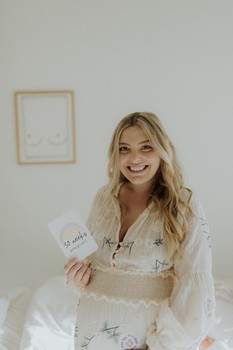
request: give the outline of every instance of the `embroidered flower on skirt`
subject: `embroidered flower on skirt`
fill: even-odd
[[[128,350],[134,349],[138,348],[139,344],[139,340],[135,334],[131,333],[123,333],[119,338],[119,344],[121,348],[121,349]]]

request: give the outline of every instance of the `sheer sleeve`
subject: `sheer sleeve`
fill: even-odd
[[[101,215],[103,215],[102,212],[103,210],[102,205],[103,195],[106,188],[106,186],[102,186],[97,192],[92,203],[90,211],[86,222],[88,228],[92,233],[93,228],[97,225]]]
[[[201,340],[205,337],[214,320],[215,304],[214,288],[212,274],[211,242],[208,225],[202,207],[194,196],[192,200],[192,206],[195,216],[189,223],[189,231],[184,244],[184,252],[183,257],[175,267],[175,271],[177,280],[170,298],[163,301],[161,305],[156,325],[147,338],[147,344],[150,350],[187,350],[196,349]]]

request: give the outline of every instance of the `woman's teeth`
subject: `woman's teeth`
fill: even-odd
[[[138,167],[129,167],[130,170],[136,172],[142,171],[143,170],[147,167],[145,166],[142,166]]]

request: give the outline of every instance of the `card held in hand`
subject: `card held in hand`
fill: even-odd
[[[65,255],[69,259],[76,257],[80,261],[81,261],[96,251],[98,248],[97,244],[87,228],[84,222],[76,209],[71,209],[71,210],[58,217],[49,223],[48,227],[50,231]]]

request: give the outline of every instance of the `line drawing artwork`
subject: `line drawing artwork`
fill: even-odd
[[[62,91],[50,92],[15,92],[16,123],[17,135],[17,147],[18,163],[22,164],[45,163],[52,163],[75,162],[75,144],[74,121],[74,96],[72,91]]]

